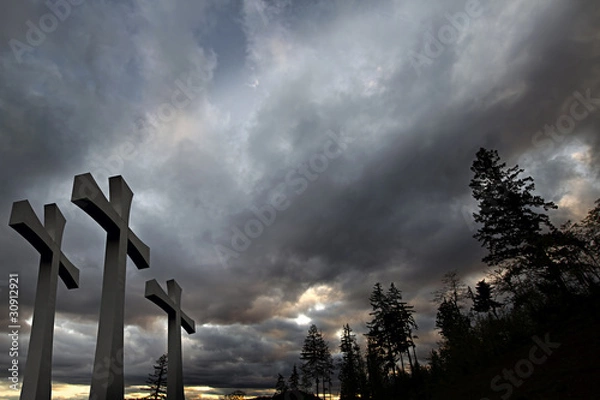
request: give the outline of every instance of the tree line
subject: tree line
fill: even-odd
[[[403,301],[401,292],[392,282],[387,290],[376,282],[369,298],[372,320],[366,323],[365,350],[361,349],[354,333],[348,324],[344,324],[339,347],[341,358],[335,365],[328,345],[315,325],[310,326],[300,354],[300,372],[295,365],[287,381],[280,373],[276,386],[276,398],[290,390],[326,397],[331,396],[332,378],[337,370],[341,400],[367,399],[425,399],[446,398],[442,391],[453,381],[466,377],[491,364],[503,353],[530,340],[531,335],[560,324],[577,309],[584,315],[591,309],[597,312],[600,302],[600,198],[582,221],[575,223],[568,221],[559,226],[553,225],[548,212],[557,209],[557,205],[535,194],[534,178],[520,176],[525,171],[517,166],[507,167],[496,151],[480,148],[470,169],[474,174],[469,185],[478,208],[473,216],[478,228],[474,236],[487,252],[482,260],[486,265],[487,278],[480,280],[473,289],[464,284],[456,270],[451,270],[443,276],[440,289],[434,293],[433,300],[437,306],[436,323],[441,339],[422,365],[416,355],[417,326],[414,307]]]
[[[419,338],[413,334],[418,328],[414,318],[414,307],[403,301],[401,292],[392,282],[386,291],[378,282],[374,287],[370,299],[372,320],[367,323],[368,331],[366,335],[367,348],[364,354],[351,327],[347,323],[343,326],[339,349],[342,356],[336,365],[333,360],[329,345],[315,324],[311,324],[303,344],[300,355],[300,372],[294,364],[290,377],[286,380],[280,373],[275,387],[277,396],[290,391],[304,393],[314,393],[317,398],[332,396],[332,379],[336,371],[340,385],[340,399],[379,398],[388,394],[388,389],[400,380],[409,376],[418,375],[417,371],[421,369],[416,353],[416,345],[414,340]]]

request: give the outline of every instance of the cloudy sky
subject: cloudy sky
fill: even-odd
[[[471,284],[485,273],[480,245],[472,238],[474,205],[469,190],[470,166],[479,147],[495,148],[509,165],[519,164],[535,179],[538,193],[561,206],[551,217],[556,221],[581,218],[600,195],[598,150],[600,145],[600,11],[595,0],[563,1],[359,0],[118,0],[58,2],[53,12],[43,1],[10,1],[0,15],[0,222],[1,280],[5,301],[8,272],[20,275],[21,367],[25,360],[40,255],[8,225],[12,202],[27,198],[42,219],[44,203],[57,203],[67,219],[62,250],[81,271],[80,289],[68,290],[59,282],[53,363],[54,398],[85,399],[91,377],[99,310],[105,235],[102,228],[70,201],[74,175],[90,172],[106,194],[109,176],[122,175],[134,193],[130,222],[132,230],[151,248],[151,268],[138,271],[130,261],[127,274],[125,349],[125,375],[128,394],[144,383],[153,363],[166,349],[166,319],[162,310],[144,298],[144,281],[155,278],[163,285],[174,277],[183,288],[183,310],[197,322],[197,334],[183,334],[185,382],[190,400],[239,389],[251,393],[272,392],[278,373],[289,376],[310,323],[316,324],[336,351],[340,328],[347,322],[361,337],[369,311],[368,297],[374,283],[395,282],[418,313],[418,354],[423,360],[436,341],[432,295],[444,273],[455,268]],[[8,338],[1,336],[0,364],[8,366]],[[16,400],[4,377],[0,396]],[[0,319],[4,333],[9,323],[5,312]]]

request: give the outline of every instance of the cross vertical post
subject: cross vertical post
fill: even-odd
[[[167,282],[168,293],[165,293],[156,280],[154,279],[146,282],[145,291],[145,297],[157,305],[168,314],[168,359],[167,382],[167,398],[170,400],[185,400],[184,394],[182,361],[181,326],[190,334],[195,333],[195,322],[181,310],[181,297],[182,289],[173,278]]]
[[[40,221],[28,201],[25,200],[13,203],[9,225],[18,232],[38,250],[41,255],[35,299],[32,325],[24,379],[20,397],[21,400],[51,400],[51,376],[54,326],[58,277],[62,279],[68,289],[78,288],[79,271],[66,257],[61,250],[62,238],[66,221],[56,204],[48,204],[44,206],[44,226]]]
[[[75,176],[71,201],[81,208],[106,230],[107,234],[98,334],[90,393],[90,400],[122,400],[124,395],[123,360],[124,330],[124,305],[127,255],[131,258],[138,269],[149,268],[150,249],[129,229],[129,217],[133,193],[121,176],[109,177],[110,200],[107,200],[90,173]]]

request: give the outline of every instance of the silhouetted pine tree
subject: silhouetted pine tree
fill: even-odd
[[[372,363],[377,359],[377,363],[383,361],[384,375],[390,375],[396,376],[397,353],[393,345],[392,334],[392,321],[390,317],[389,304],[380,283],[374,285],[373,291],[369,298],[372,309],[370,313],[374,318],[366,324],[369,330],[366,335],[369,339],[370,352],[373,357]]]
[[[548,251],[553,242],[553,234],[556,230],[545,211],[558,207],[552,202],[547,202],[541,197],[533,194],[535,187],[532,177],[518,178],[524,170],[517,166],[507,168],[505,163],[501,163],[497,151],[481,148],[477,153],[471,169],[475,173],[470,184],[474,198],[478,201],[479,212],[474,214],[475,222],[482,224],[474,236],[489,252],[482,260],[492,267],[499,267],[501,289],[510,291],[520,300],[525,300],[531,289],[531,283],[538,283],[538,287],[548,296],[557,289],[563,294],[568,294],[568,289],[559,265],[549,256]],[[524,279],[530,279],[525,285],[521,285]]]
[[[388,290],[386,298],[388,305],[388,315],[386,319],[388,322],[392,345],[394,351],[401,359],[403,373],[404,367],[402,360],[402,355],[406,353],[412,374],[416,369],[416,357],[413,363],[410,351],[412,347],[414,353],[415,344],[414,341],[413,330],[417,330],[418,328],[413,315],[414,311],[414,307],[403,301],[401,292],[392,282]]]
[[[492,298],[492,293],[493,289],[491,284],[487,283],[484,278],[476,284],[475,291],[472,298],[473,302],[473,311],[480,313],[488,313],[491,311],[498,320],[498,315],[496,309],[500,307],[502,304],[496,301]]]
[[[300,379],[299,375],[297,371],[296,364],[294,364],[293,367],[292,373],[289,378],[288,383],[289,389],[292,390],[299,390],[299,383]]]
[[[443,360],[443,364],[450,369],[459,369],[461,373],[465,373],[469,370],[470,358],[473,348],[472,346],[471,323],[470,317],[463,312],[465,299],[468,298],[466,286],[461,281],[456,271],[450,271],[444,275],[442,281],[444,285],[442,289],[436,292],[434,301],[438,303],[438,311],[436,317],[436,328],[438,328],[443,338],[439,352],[439,357]]]
[[[364,386],[366,382],[366,373],[364,369],[364,364],[360,350],[356,338],[348,324],[343,327],[343,332],[340,347],[342,355],[342,359],[340,365],[339,379],[341,384],[340,400],[351,400],[360,398],[365,391]]]
[[[385,399],[385,389],[389,382],[386,373],[384,354],[383,348],[378,344],[373,336],[367,336],[367,356],[368,390],[373,400],[380,400]]]
[[[317,328],[316,325],[312,324],[305,339],[300,358],[305,361],[301,367],[303,374],[303,383],[307,384],[310,382],[311,387],[314,380],[316,387],[316,395],[319,396],[319,383],[321,383],[323,390],[331,375],[333,370],[333,360],[327,343]]]
[[[276,392],[276,394],[281,394],[286,392],[288,388],[284,377],[280,374],[278,374],[278,379],[275,386]]]
[[[146,397],[146,399],[157,400],[162,399],[166,399],[167,375],[167,354],[163,354],[156,362],[157,363],[153,366],[154,372],[150,374],[146,382],[150,387],[144,390],[152,391],[150,395]]]
[[[308,371],[305,372],[301,364],[301,379],[300,386],[301,390],[305,392],[310,393],[312,392],[313,382],[313,377],[308,372]]]
[[[368,388],[367,372],[367,368],[366,363],[361,351],[360,347],[356,341],[354,349],[354,354],[358,355],[357,360],[357,367],[360,374],[359,379],[360,377],[360,397],[363,399],[368,399],[370,396]]]
[[[569,221],[561,226],[560,230],[555,234],[552,256],[559,260],[563,263],[563,268],[569,273],[571,280],[576,286],[579,292],[589,292],[597,291],[600,283],[600,198],[595,203],[596,205],[581,222],[574,224]]]
[[[597,286],[600,282],[600,199],[595,200],[595,207],[589,211],[586,217],[577,225],[576,234],[578,239],[580,240],[582,257],[584,259],[582,263],[586,266],[583,272],[588,276],[587,280],[590,282],[590,286]]]
[[[401,364],[401,372],[405,372],[403,355],[406,355],[411,371],[416,370],[410,351],[412,347],[414,356],[414,341],[413,330],[418,329],[413,316],[414,311],[412,306],[403,301],[401,292],[392,282],[386,294],[380,284],[376,283],[369,299],[372,307],[372,313],[373,318],[367,325],[369,331],[366,335],[371,338],[370,345],[374,352],[375,346],[379,347],[378,353],[383,357],[384,376],[398,377],[398,360]]]

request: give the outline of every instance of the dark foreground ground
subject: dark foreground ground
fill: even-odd
[[[547,333],[551,342],[561,343],[558,348],[554,349],[544,362],[534,366],[533,372],[527,377],[527,360],[532,347],[536,345],[533,340],[529,343],[506,353],[491,366],[436,391],[433,400],[479,400],[483,399],[496,400],[561,400],[570,399],[593,400],[600,399],[600,318],[598,318],[598,307],[591,307],[584,311],[573,309],[574,316],[565,319],[563,323],[536,334],[542,341]],[[513,370],[517,367],[522,368],[522,378],[515,374],[515,384],[504,378],[496,380],[496,391],[491,387],[492,381],[497,375],[503,375],[503,369]],[[543,353],[538,350],[534,352],[534,357],[542,357]]]

